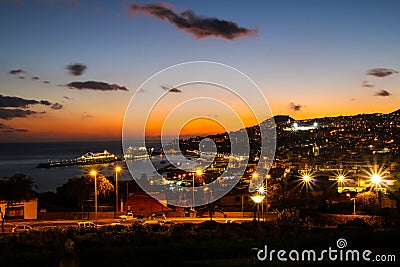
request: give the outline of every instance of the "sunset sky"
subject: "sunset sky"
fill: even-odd
[[[247,75],[257,84],[268,101],[273,115],[286,114],[298,119],[377,112],[390,112],[400,108],[400,35],[400,1],[294,1],[173,1],[163,2],[36,0],[0,0],[0,142],[78,140],[120,140],[125,111],[131,98],[146,79],[164,68],[183,62],[200,60],[219,62],[234,67]],[[222,129],[216,122],[198,120],[186,125],[178,125],[184,134],[211,133]],[[174,107],[181,96],[190,96],[190,92],[178,89],[164,92],[171,98],[156,108],[159,114],[164,114]],[[154,116],[149,128],[159,129],[162,117]],[[211,109],[209,113],[216,121],[224,116],[217,109]],[[226,99],[235,109],[241,110],[240,103]],[[159,92],[165,91],[161,86],[175,86],[171,84],[160,84]],[[246,126],[254,122],[250,119],[245,119]],[[208,108],[199,104],[192,109]]]

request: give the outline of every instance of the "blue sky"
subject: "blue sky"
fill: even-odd
[[[189,9],[198,15],[232,21],[245,28],[258,28],[258,36],[245,36],[232,40],[215,37],[197,39],[192,35],[170,24],[143,13],[129,15],[127,6],[134,3],[141,5],[153,2],[147,1],[134,2],[126,1],[82,1],[78,4],[73,1],[0,1],[0,94],[4,96],[14,96],[26,99],[47,100],[53,103],[63,103],[63,109],[53,111],[47,107],[35,106],[30,109],[43,113],[20,118],[0,120],[1,124],[13,129],[24,129],[28,131],[0,134],[1,141],[72,139],[118,139],[126,106],[136,89],[151,75],[164,68],[178,63],[195,60],[210,60],[230,65],[245,73],[257,83],[268,100],[274,114],[288,114],[295,118],[304,118],[374,112],[389,112],[399,108],[399,96],[400,76],[395,74],[382,78],[365,75],[369,69],[380,68],[400,69],[400,28],[400,1],[181,1],[168,1],[172,9],[179,12]],[[99,81],[126,86],[130,91],[114,91],[106,92],[70,89],[62,85],[75,81],[89,81]],[[73,77],[66,72],[65,66],[72,63],[82,63],[88,67],[83,76]],[[25,80],[9,74],[9,70],[23,69]],[[391,93],[389,97],[373,96],[381,88]],[[364,79],[375,86],[366,88],[361,86]],[[290,108],[290,102],[302,107],[296,111]],[[39,81],[32,81],[30,76],[39,76]],[[77,126],[80,131],[71,131]],[[51,83],[43,84],[44,79]]]

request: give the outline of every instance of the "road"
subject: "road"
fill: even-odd
[[[11,233],[13,227],[20,225],[28,225],[37,230],[42,229],[57,227],[77,226],[77,223],[83,220],[59,220],[22,220],[6,221],[4,225],[4,233]],[[97,224],[100,226],[105,226],[110,225],[113,223],[120,223],[127,226],[131,225],[133,221],[132,220],[124,221],[118,218],[101,218],[103,219],[98,219]],[[177,224],[184,223],[199,223],[210,220],[207,218],[184,218],[172,217],[166,220],[171,221]],[[229,218],[228,222],[235,222],[240,223],[246,221],[250,221],[254,218]],[[221,223],[226,223],[227,220],[223,218],[213,218],[214,221]],[[93,219],[89,221],[95,222]],[[0,231],[1,234],[1,228]]]

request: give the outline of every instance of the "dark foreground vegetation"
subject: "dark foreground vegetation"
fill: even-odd
[[[385,230],[377,231],[361,220],[355,220],[333,229],[323,228],[313,228],[301,226],[279,226],[273,223],[251,222],[239,224],[233,223],[222,224],[214,221],[209,221],[199,224],[177,224],[172,226],[148,225],[133,225],[129,227],[114,226],[89,229],[67,228],[55,228],[19,234],[6,234],[0,235],[0,266],[79,266],[102,266],[252,266],[269,265],[271,262],[258,262],[252,254],[252,248],[264,248],[265,244],[271,249],[299,250],[310,249],[321,250],[329,247],[336,248],[336,243],[339,238],[345,238],[347,242],[347,249],[370,250],[375,254],[396,254],[396,261],[400,260],[399,247],[400,228],[395,227]],[[279,262],[275,259],[274,265],[284,266],[301,264],[290,262]],[[336,265],[339,263],[327,261],[323,263]],[[74,245],[66,244],[67,239],[73,241]],[[396,263],[383,263],[390,266]],[[355,262],[348,262],[355,266]]]

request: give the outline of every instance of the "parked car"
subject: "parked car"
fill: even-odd
[[[122,221],[135,220],[137,219],[132,212],[129,212],[125,215],[120,215],[119,217]]]
[[[78,227],[81,228],[96,228],[97,226],[96,224],[90,221],[84,221],[80,222],[77,222]]]
[[[156,213],[152,214],[149,218],[149,220],[154,220],[161,221],[166,220],[166,218],[165,214],[161,213]]]
[[[28,225],[18,225],[16,226],[13,228],[12,229],[13,234],[15,232],[27,232],[32,230],[32,227]]]

